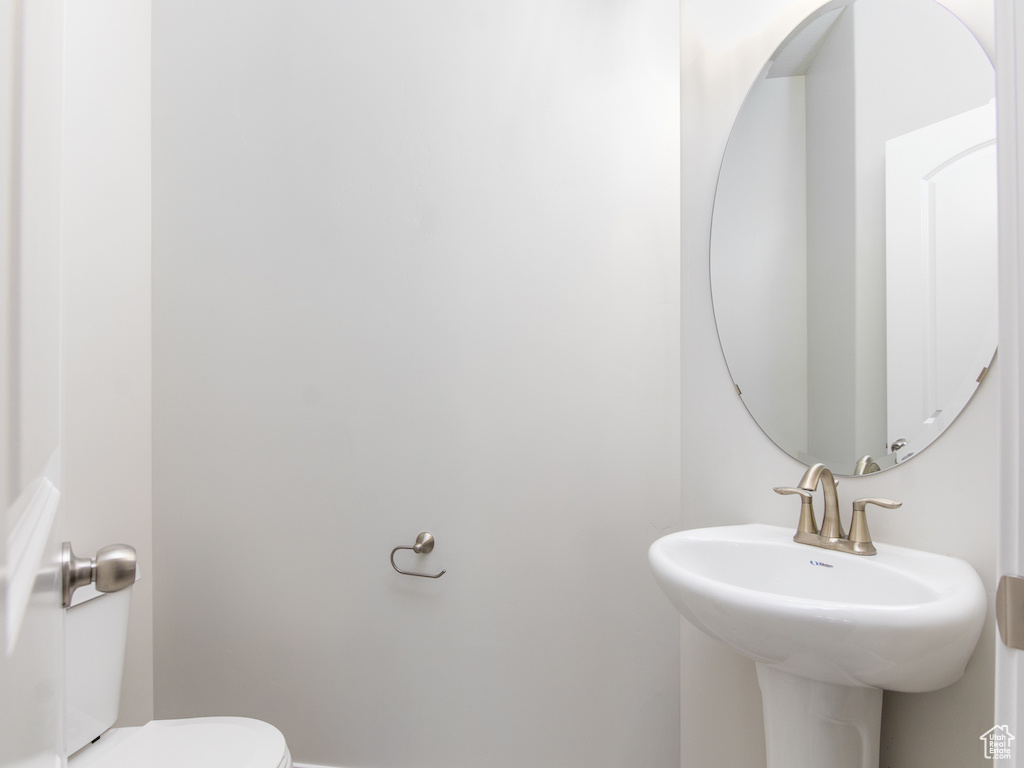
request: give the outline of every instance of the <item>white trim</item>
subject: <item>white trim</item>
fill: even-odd
[[[1024,178],[1021,174],[1021,141],[1024,136],[1024,69],[1017,53],[1024,49],[1024,33],[1017,20],[1024,17],[1024,0],[996,0],[996,59],[1000,226],[1000,423],[1000,488],[999,539],[997,545],[997,574],[1024,574],[1021,512],[1024,495],[1021,442],[1024,437],[1024,411],[1021,388],[1024,378],[1024,357],[1021,307],[1024,300],[1024,271],[1020,270],[1021,246],[1024,241]],[[1024,733],[1024,663],[1021,652],[1007,648],[997,637],[995,676],[995,725],[1007,725],[1013,733]],[[999,763],[1004,768],[1019,768],[1024,762],[1016,755]]]

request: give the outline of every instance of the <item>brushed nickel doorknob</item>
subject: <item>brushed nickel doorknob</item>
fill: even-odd
[[[64,542],[62,546],[61,566],[62,570],[62,603],[65,608],[70,607],[73,592],[78,588],[94,582],[99,592],[115,592],[132,585],[135,581],[137,558],[136,551],[133,547],[123,544],[110,545],[100,549],[95,558],[79,558],[73,552],[70,542]]]

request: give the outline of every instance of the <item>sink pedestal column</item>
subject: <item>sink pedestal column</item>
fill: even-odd
[[[767,768],[878,768],[882,690],[877,688],[853,687],[817,681],[788,673],[757,663],[758,679],[762,693],[767,749]]]

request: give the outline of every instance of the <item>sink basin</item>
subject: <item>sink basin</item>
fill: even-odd
[[[978,574],[963,560],[877,543],[878,555],[865,557],[794,543],[792,529],[755,524],[707,528],[678,532],[659,539],[649,549],[650,562],[659,585],[681,614],[697,627],[765,667],[826,683],[912,692],[936,690],[959,680],[980,634],[986,613],[986,594]]]

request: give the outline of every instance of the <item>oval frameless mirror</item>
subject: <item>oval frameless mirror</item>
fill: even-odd
[[[931,0],[845,0],[824,5],[794,30],[773,54],[749,92],[730,134],[716,191],[711,238],[711,282],[716,323],[729,370],[742,400],[763,431],[782,449],[805,464],[824,462],[837,474],[854,475],[888,468],[915,455],[939,436],[970,400],[994,355],[997,337],[997,274],[994,79],[992,64],[972,33],[946,9]]]

